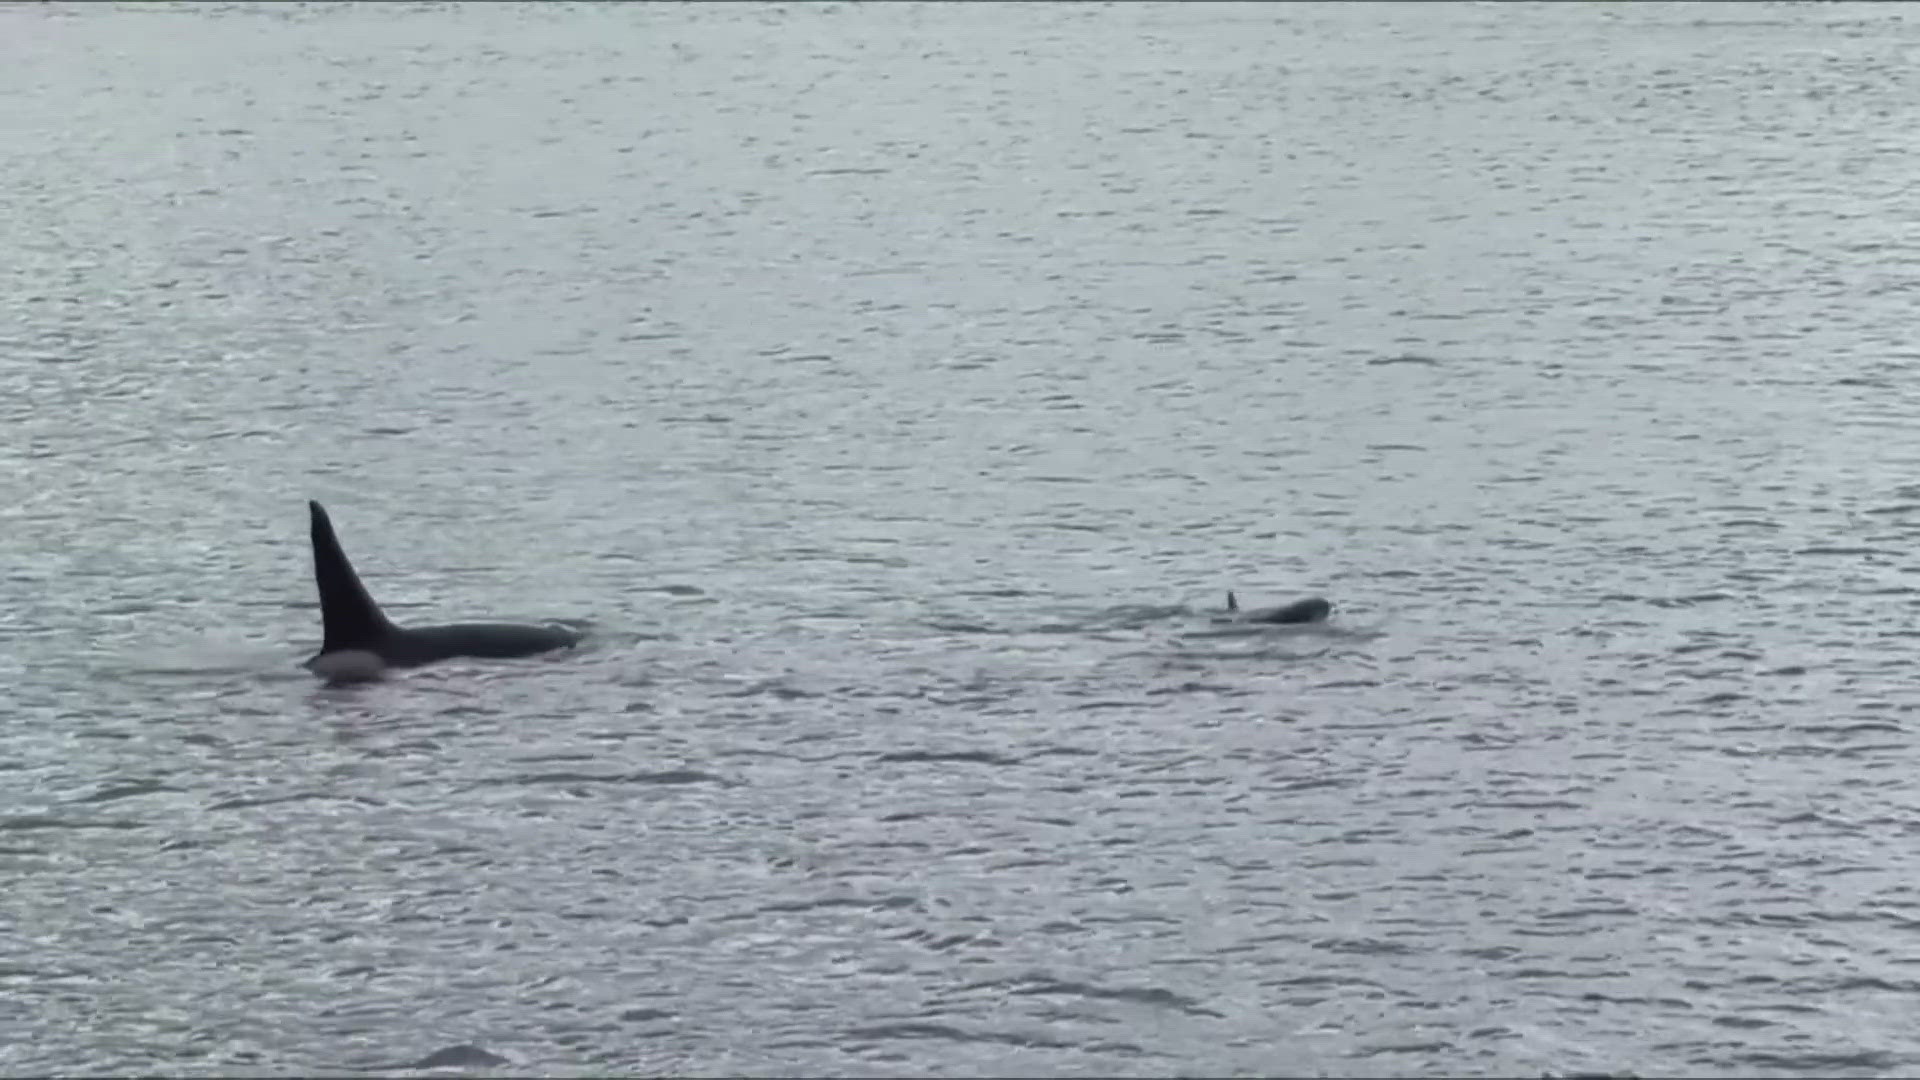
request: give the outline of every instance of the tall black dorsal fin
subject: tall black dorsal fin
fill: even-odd
[[[1227,594],[1227,602],[1226,606],[1228,612],[1236,612],[1239,610],[1236,597],[1233,591],[1229,590]]]
[[[391,632],[394,628],[367,592],[339,544],[326,511],[317,501],[309,501],[315,576],[323,616],[323,635],[322,654],[344,649],[363,648]]]

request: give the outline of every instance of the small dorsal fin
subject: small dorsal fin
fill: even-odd
[[[1231,613],[1239,610],[1236,597],[1233,591],[1229,590],[1227,594],[1227,611]]]
[[[340,546],[327,513],[317,501],[309,501],[315,577],[322,609],[323,633],[322,654],[348,649],[363,648],[389,634],[394,628],[367,592]]]

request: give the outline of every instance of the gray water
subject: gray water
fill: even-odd
[[[1918,22],[1902,5],[12,5],[0,9],[0,685],[0,1071],[267,1076],[421,1069],[545,1075],[1910,1075],[1920,1067],[1920,874],[1914,544],[1920,512],[1920,393],[1913,380]],[[295,666],[318,641],[303,500],[324,500],[374,593],[404,622],[481,616],[592,619],[591,644],[557,659],[449,664],[332,690]],[[1230,587],[1251,604],[1326,594],[1338,607],[1326,626],[1248,632],[1209,623]]]

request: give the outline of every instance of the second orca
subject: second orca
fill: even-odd
[[[1290,624],[1305,624],[1325,621],[1331,614],[1332,604],[1321,597],[1309,597],[1288,604],[1271,607],[1243,610],[1239,607],[1235,594],[1230,590],[1227,594],[1227,614],[1214,620],[1223,623]]]

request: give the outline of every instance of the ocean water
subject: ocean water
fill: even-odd
[[[400,4],[1,5],[0,540],[0,1070],[9,1075],[1457,1075],[1909,1076],[1920,1067],[1915,583],[1920,490],[1912,167],[1920,26],[1900,4]],[[373,592],[401,622],[490,617],[591,619],[590,644],[558,658],[445,664],[331,689],[297,667],[319,640],[303,501],[322,499]],[[1326,595],[1334,619],[1301,629],[1216,626],[1226,589],[1252,604]]]

